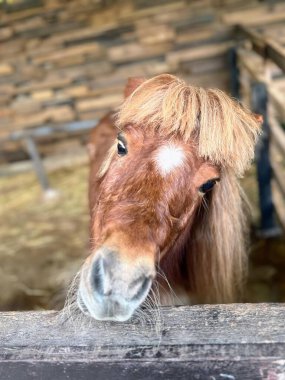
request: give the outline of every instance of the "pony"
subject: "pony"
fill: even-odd
[[[98,320],[126,321],[142,308],[152,294],[162,304],[229,303],[240,299],[247,270],[247,202],[238,181],[254,157],[254,148],[260,129],[260,118],[218,89],[205,89],[188,85],[182,80],[172,75],[163,74],[147,80],[139,78],[130,79],[125,90],[125,100],[114,115],[108,114],[93,131],[89,148],[91,163],[89,190],[90,216],[90,252],[80,271],[76,294],[78,306],[82,312]]]

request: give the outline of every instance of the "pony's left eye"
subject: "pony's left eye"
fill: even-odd
[[[117,149],[118,154],[121,156],[126,155],[127,153],[127,149],[124,143],[120,140],[118,140]]]
[[[209,180],[199,187],[199,192],[203,194],[207,193],[208,192],[213,189],[213,188],[217,181],[219,181],[219,178],[217,178]]]

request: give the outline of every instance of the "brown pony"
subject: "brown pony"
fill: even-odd
[[[91,237],[91,251],[81,270],[76,302],[82,311],[96,319],[122,321],[129,319],[150,294],[160,298],[160,304],[223,303],[231,302],[239,298],[246,269],[245,237],[246,231],[244,199],[237,177],[242,175],[253,157],[254,147],[259,130],[259,119],[218,89],[206,89],[189,86],[174,76],[163,74],[148,80],[134,79],[129,81],[126,91],[126,98],[116,116],[117,132],[114,127],[111,114],[106,117],[94,131],[90,145],[91,161],[90,187]],[[171,291],[177,295],[171,302]]]

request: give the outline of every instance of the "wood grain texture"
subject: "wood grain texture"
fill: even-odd
[[[70,321],[64,321],[54,312],[42,312],[0,313],[0,379],[12,380],[17,379],[74,379],[78,380],[101,379],[212,379],[239,379],[246,380],[279,378],[285,374],[285,306],[274,304],[235,304],[233,305],[210,305],[187,307],[161,308],[159,329],[155,329],[152,323],[147,322],[143,325],[136,320],[125,323],[87,321],[79,328]]]

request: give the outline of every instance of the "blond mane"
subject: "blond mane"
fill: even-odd
[[[163,74],[143,82],[125,101],[119,110],[117,117],[117,124],[120,128],[129,123],[146,128],[154,128],[166,135],[180,135],[183,140],[188,141],[196,136],[198,140],[198,151],[201,156],[221,166],[233,169],[236,175],[242,175],[254,155],[254,146],[259,130],[259,124],[254,115],[237,103],[223,92],[217,89],[206,89],[190,86],[176,77],[168,74]]]

